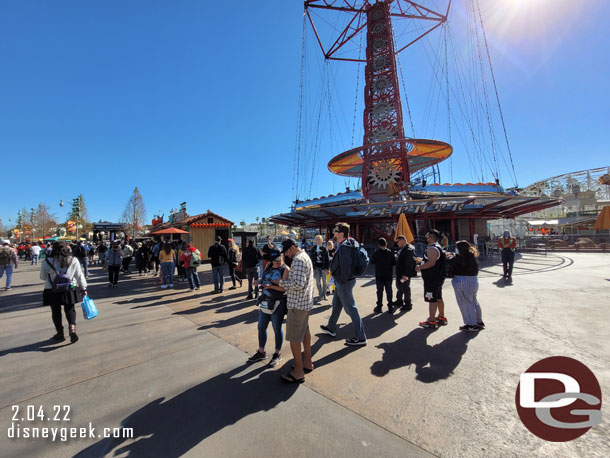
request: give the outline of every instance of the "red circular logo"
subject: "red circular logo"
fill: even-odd
[[[515,398],[517,411],[522,422],[530,432],[547,441],[562,442],[573,440],[585,434],[591,427],[601,423],[601,415],[602,395],[600,386],[595,376],[589,368],[577,360],[568,357],[554,356],[538,361],[521,375]]]

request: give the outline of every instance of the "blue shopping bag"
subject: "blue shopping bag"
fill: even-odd
[[[82,306],[83,315],[86,320],[90,320],[98,315],[98,311],[94,303],[94,301],[87,296],[86,295],[83,299],[81,306]]]

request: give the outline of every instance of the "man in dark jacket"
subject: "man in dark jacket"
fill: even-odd
[[[415,263],[414,249],[413,245],[409,244],[404,236],[401,235],[397,237],[397,243],[399,247],[396,264],[396,276],[397,298],[395,305],[394,303],[395,308],[400,307],[402,311],[408,311],[412,310],[410,283],[411,278],[415,275]]]
[[[336,285],[336,291],[333,299],[332,308],[332,312],[327,325],[320,325],[323,332],[333,337],[336,336],[337,321],[343,308],[350,317],[354,327],[355,337],[346,340],[345,344],[355,346],[363,346],[367,344],[363,323],[358,311],[353,295],[353,291],[356,281],[353,269],[355,256],[359,256],[359,244],[353,238],[349,237],[349,225],[346,223],[338,223],[333,230],[338,246],[336,253],[331,262],[330,269]]]
[[[218,235],[215,240],[215,244],[209,247],[208,256],[211,260],[212,269],[214,286],[214,293],[222,293],[224,289],[224,264],[227,262],[228,256],[227,250],[225,246],[221,244],[222,238]]]
[[[248,294],[247,299],[253,299],[253,279],[255,282],[255,297],[258,297],[259,290],[258,283],[258,266],[259,262],[262,258],[262,254],[259,248],[255,246],[253,240],[248,240],[248,243],[242,254],[242,261],[245,268],[248,280]]]
[[[382,237],[378,241],[378,250],[372,255],[371,262],[375,267],[375,272],[377,295],[377,304],[374,309],[374,313],[382,313],[383,295],[384,289],[385,289],[388,306],[388,312],[393,313],[392,298],[393,267],[396,263],[396,259],[393,253],[387,247],[386,239]]]

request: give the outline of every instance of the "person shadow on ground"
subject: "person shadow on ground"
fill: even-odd
[[[78,453],[75,457],[83,458],[104,456],[115,449],[114,456],[144,457],[157,456],[169,458],[182,456],[206,438],[247,416],[254,413],[268,411],[291,398],[297,388],[296,384],[282,384],[277,371],[265,371],[266,367],[262,366],[242,375],[238,375],[245,367],[241,366],[228,372],[217,375],[169,399],[161,398],[156,399],[127,417],[121,423],[121,428],[133,428],[133,437],[127,444],[123,438],[109,438],[103,439]]]
[[[439,343],[431,346],[427,342],[428,337],[433,331],[428,329],[418,328],[412,331],[406,336],[392,343],[382,343],[376,347],[385,350],[381,361],[376,361],[371,367],[371,373],[376,376],[381,377],[386,375],[392,370],[406,366],[415,365],[416,379],[424,383],[431,383],[450,377],[460,362],[467,349],[468,342],[479,334],[474,332],[459,332]]]

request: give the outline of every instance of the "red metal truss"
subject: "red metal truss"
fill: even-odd
[[[367,0],[362,1],[334,0],[307,0],[305,4],[305,12],[314,31],[318,43],[326,59],[345,61],[360,62],[367,62],[361,59],[336,57],[336,53],[364,29],[367,25],[367,11],[380,3],[372,3]],[[408,43],[395,50],[396,54],[401,52],[444,23],[447,19],[451,4],[451,0],[449,0],[446,14],[443,15],[413,1],[407,0],[386,0],[389,12],[389,18],[415,19],[436,22],[434,26]],[[319,9],[355,14],[346,27],[341,31],[332,45],[326,50],[321,40],[313,19],[310,14],[309,9]]]
[[[365,109],[363,114],[364,136],[361,156],[363,160],[361,176],[364,199],[371,201],[382,201],[404,190],[408,190],[410,179],[410,172],[407,156],[413,145],[406,141],[404,132],[401,101],[395,55],[426,35],[446,21],[448,15],[443,15],[410,0],[362,1],[310,0],[305,2],[305,10],[321,49],[327,59],[362,61],[357,59],[338,58],[334,55],[366,27],[366,61],[365,76]],[[314,8],[353,14],[351,20],[326,51],[309,11]],[[394,40],[392,17],[427,20],[437,22],[433,27],[410,42],[398,49]],[[448,1],[448,14],[451,1]]]

